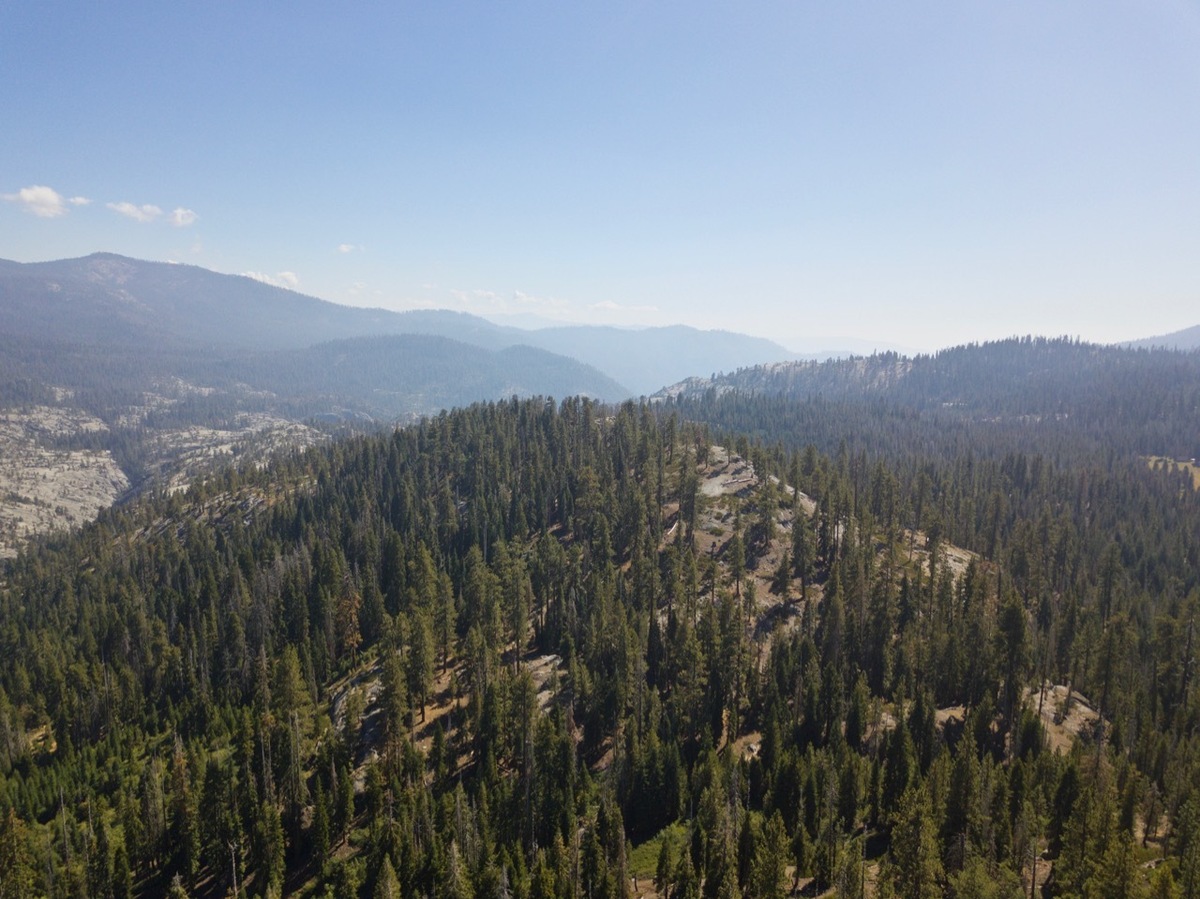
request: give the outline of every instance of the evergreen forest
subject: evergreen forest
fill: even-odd
[[[1004,358],[1090,352],[1071,341],[987,346],[992,368],[944,367],[965,398],[927,402],[879,391],[827,393],[744,387],[610,407],[587,399],[520,399],[467,406],[399,428],[223,470],[181,492],[151,491],[76,532],[43,538],[5,566],[0,587],[0,897],[429,897],[433,899],[776,899],[790,895],[854,897],[1200,897],[1200,687],[1197,683],[1200,499],[1193,476],[1200,418],[1195,355],[1129,351],[1125,367],[1067,361],[1077,385],[1004,386]]]

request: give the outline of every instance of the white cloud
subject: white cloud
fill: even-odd
[[[77,206],[86,206],[91,204],[92,200],[89,198],[81,196],[76,196],[68,199],[67,201],[70,205]]]
[[[170,215],[168,221],[172,226],[180,228],[189,226],[197,220],[198,216],[193,210],[181,207],[177,207]]]
[[[572,305],[569,301],[554,297],[532,295],[519,290],[505,293],[484,289],[465,290],[459,289],[449,289],[445,292],[451,299],[445,304],[449,308],[487,317],[530,316],[567,322],[573,318]],[[437,291],[437,285],[427,284],[422,287]]]
[[[500,301],[499,295],[492,291],[476,289],[472,290],[452,289],[448,291],[453,300],[452,306],[464,311],[476,311],[485,310],[490,312],[495,310]]]
[[[21,206],[28,212],[38,217],[51,218],[62,216],[67,212],[66,201],[58,192],[48,186],[40,185],[34,185],[20,189],[16,194],[4,194],[3,199]]]
[[[347,243],[343,243],[336,246],[336,251],[341,254],[347,254],[364,249],[360,246]]]
[[[605,300],[592,304],[589,308],[599,311],[606,312],[631,313],[655,313],[660,311],[657,306],[649,305],[623,305],[610,300]]]
[[[244,276],[273,286],[294,290],[298,289],[301,280],[294,272],[288,271],[277,272],[274,276],[261,272],[248,271],[240,273]]]
[[[551,314],[565,309],[570,305],[567,301],[553,297],[541,297],[528,294],[521,291],[514,291],[512,300],[523,311],[535,310],[542,314]]]
[[[152,204],[145,204],[140,206],[127,202],[107,203],[108,208],[120,214],[136,221],[146,223],[154,221],[164,213],[161,208]]]

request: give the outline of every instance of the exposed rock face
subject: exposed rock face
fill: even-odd
[[[112,504],[130,488],[129,480],[109,451],[60,448],[66,438],[107,429],[103,422],[76,410],[44,406],[34,406],[21,410],[11,410],[0,413],[0,557],[11,557],[32,536],[81,524],[94,518],[100,510]]]

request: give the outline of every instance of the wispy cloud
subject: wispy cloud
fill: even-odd
[[[656,313],[660,311],[658,307],[653,305],[625,305],[617,303],[611,300],[605,300],[590,305],[590,309],[602,312],[606,312],[628,314],[637,314]]]
[[[375,302],[384,296],[383,291],[363,281],[357,280],[351,283],[350,287],[346,289],[345,296],[354,300],[362,300],[368,298]]]
[[[66,214],[68,202],[77,205],[76,200],[83,200],[87,202],[84,198],[74,198],[69,202],[54,189],[43,185],[33,185],[21,189],[15,193],[2,195],[4,200],[19,205],[27,212],[40,218],[55,218]]]
[[[485,310],[493,313],[503,302],[501,296],[494,291],[481,289],[466,290],[451,288],[449,293],[453,300],[453,305],[464,311],[478,311]]]
[[[92,198],[80,195],[65,197],[53,188],[43,185],[31,185],[11,194],[0,195],[3,200],[19,205],[29,213],[42,218],[56,218],[66,215],[71,207],[84,207],[92,204]],[[183,207],[177,207],[169,214],[164,216],[163,208],[153,204],[136,204],[126,201],[106,203],[107,208],[123,216],[142,223],[151,223],[161,219],[175,227],[181,228],[191,226],[198,218],[196,211]]]
[[[347,243],[341,243],[336,247],[336,251],[340,254],[349,254],[354,252],[363,250],[363,246]]]
[[[622,304],[609,300],[586,304],[553,296],[533,294],[521,290],[501,291],[480,288],[472,289],[442,288],[432,282],[420,285],[428,295],[420,300],[408,300],[403,308],[447,308],[501,321],[507,320],[522,326],[540,321],[567,324],[600,324],[636,327],[658,324],[661,318],[661,310],[655,305]]]
[[[139,222],[146,223],[153,222],[163,215],[162,208],[152,204],[136,205],[126,201],[111,203],[106,204],[108,208],[124,216]]]
[[[154,204],[145,204],[139,205],[126,201],[106,203],[107,208],[121,215],[141,223],[152,223],[161,220],[173,227],[182,228],[191,226],[198,218],[197,213],[193,210],[183,207],[177,207],[169,213],[165,213],[162,208]]]
[[[459,289],[449,289],[452,308],[478,315],[506,316],[513,315],[537,315],[542,317],[560,319],[568,317],[572,305],[568,301],[554,297],[539,296],[518,290],[507,293],[484,289],[465,290]]]
[[[542,297],[525,293],[519,290],[514,292],[512,297],[513,303],[517,305],[521,311],[535,310],[543,314],[566,310],[570,305],[568,301],[553,297]]]
[[[292,271],[282,271],[272,275],[266,273],[250,271],[240,273],[245,277],[251,278],[263,283],[292,290],[297,290],[300,284],[300,278]]]
[[[191,225],[197,220],[198,216],[193,210],[181,207],[177,207],[170,215],[168,220],[171,225],[178,228],[187,227]]]

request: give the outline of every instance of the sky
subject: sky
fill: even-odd
[[[1200,6],[1194,0],[951,2],[550,2],[116,2],[0,3],[0,258],[29,262],[108,252],[247,274],[336,302],[393,309],[452,308],[515,323],[687,324],[770,337],[796,350],[893,346],[923,350],[1020,334],[1070,335],[1102,343],[1160,334],[1200,323]]]

